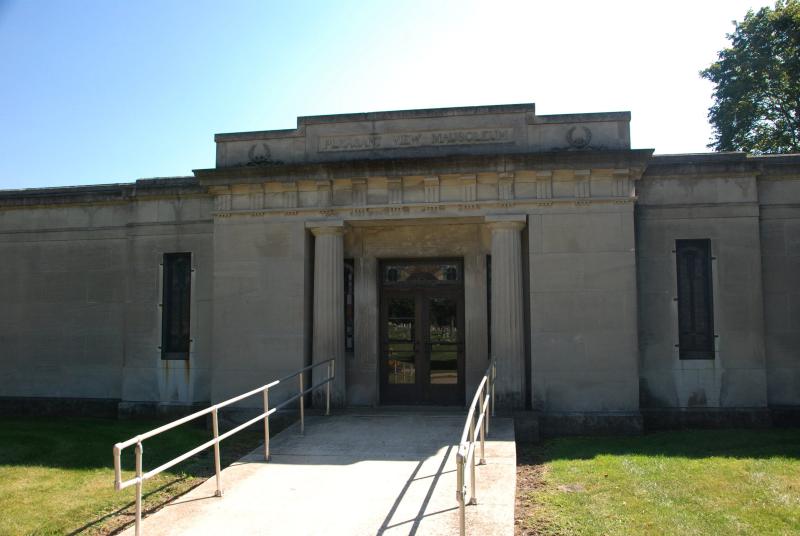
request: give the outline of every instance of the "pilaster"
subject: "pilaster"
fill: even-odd
[[[524,408],[525,390],[524,303],[524,293],[522,271],[522,255],[521,232],[526,224],[526,215],[498,215],[485,217],[491,231],[491,251],[492,257],[491,280],[491,352],[497,361],[497,379],[496,392],[498,404],[509,408]]]
[[[333,385],[331,404],[335,407],[343,407],[346,402],[346,388],[344,326],[343,245],[344,225],[342,221],[310,222],[306,225],[315,236],[313,318],[313,363],[318,363],[333,358],[335,362],[335,379]],[[326,377],[325,366],[315,368],[313,376],[315,384]],[[318,390],[314,395],[315,405],[319,406],[324,403],[324,390]]]

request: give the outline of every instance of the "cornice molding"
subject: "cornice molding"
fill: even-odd
[[[510,173],[523,170],[582,169],[599,168],[616,169],[629,168],[633,179],[638,178],[644,171],[653,152],[652,148],[627,150],[563,151],[534,153],[525,152],[497,155],[459,155],[397,159],[366,159],[295,164],[275,163],[259,165],[194,170],[195,177],[204,185],[262,182],[282,182],[294,180],[327,180],[345,178],[415,176],[431,176],[455,174],[472,174],[505,172]]]

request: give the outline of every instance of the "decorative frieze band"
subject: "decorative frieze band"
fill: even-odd
[[[590,181],[591,175],[591,170],[586,169],[584,170],[574,170],[575,188],[575,197],[579,199],[587,198],[591,197],[591,185]]]
[[[367,206],[367,180],[362,178],[358,179],[352,179],[352,206]]]
[[[296,182],[290,182],[284,184],[283,201],[284,199],[284,208],[298,208],[298,188]]]
[[[536,195],[537,199],[552,199],[552,182],[553,172],[549,170],[536,172]]]
[[[320,207],[328,207],[332,205],[332,192],[331,181],[327,180],[317,182],[317,205]]]
[[[629,169],[615,169],[612,174],[614,181],[614,195],[621,197],[628,197],[633,195]]]
[[[424,178],[424,199],[426,203],[438,203],[440,199],[440,181],[438,176],[430,176]]]
[[[297,180],[210,186],[209,190],[214,196],[215,212],[312,209],[325,210],[345,208],[353,210],[384,206],[401,207],[418,204],[438,205],[444,203],[456,203],[471,210],[496,203],[505,208],[526,200],[541,203],[572,201],[582,205],[602,200],[615,200],[625,202],[635,195],[634,182],[639,176],[628,169],[568,169],[556,170],[538,170],[476,174],[413,176],[341,178],[311,181]]]
[[[505,172],[499,174],[498,181],[498,198],[501,200],[510,200],[514,198],[514,174],[512,173]]]
[[[215,196],[214,200],[215,210],[218,211],[230,211],[232,208],[232,196],[229,187],[222,187],[218,188],[212,189],[212,192]]]
[[[391,205],[398,205],[403,203],[402,186],[402,178],[397,177],[395,178],[387,178],[388,203]]]
[[[462,196],[462,200],[469,203],[477,201],[477,176],[474,174],[461,175]]]

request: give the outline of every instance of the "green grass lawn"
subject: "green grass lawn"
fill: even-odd
[[[518,445],[517,534],[599,534],[606,535],[655,534],[689,535],[774,534],[800,534],[800,429],[718,430],[663,432],[636,437],[564,438],[549,441],[540,446]]]
[[[112,446],[116,443],[158,426],[162,422],[144,421],[121,421],[104,419],[0,418],[0,535],[38,534],[106,534],[133,520],[134,486],[118,492],[114,489]],[[213,458],[210,450],[146,481],[144,489],[146,510],[155,508],[198,484],[213,473]],[[182,426],[144,442],[144,469],[149,470],[211,438],[210,431],[191,425]],[[230,463],[259,444],[263,439],[254,427],[222,442],[223,463]],[[133,448],[123,451],[123,477],[128,478],[133,475]]]

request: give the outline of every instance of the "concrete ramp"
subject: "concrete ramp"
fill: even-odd
[[[222,472],[224,497],[215,499],[213,478],[143,520],[144,536],[196,534],[234,535],[249,534],[280,535],[451,535],[458,533],[456,490],[456,445],[465,418],[460,415],[389,413],[380,412],[311,417],[306,420],[305,436],[300,436],[297,424],[271,439],[272,461],[266,464],[260,448]],[[513,423],[511,419],[493,419],[486,447],[487,465],[476,467],[478,506],[467,506],[467,535],[513,535],[516,464]],[[123,533],[133,535],[132,528]]]

